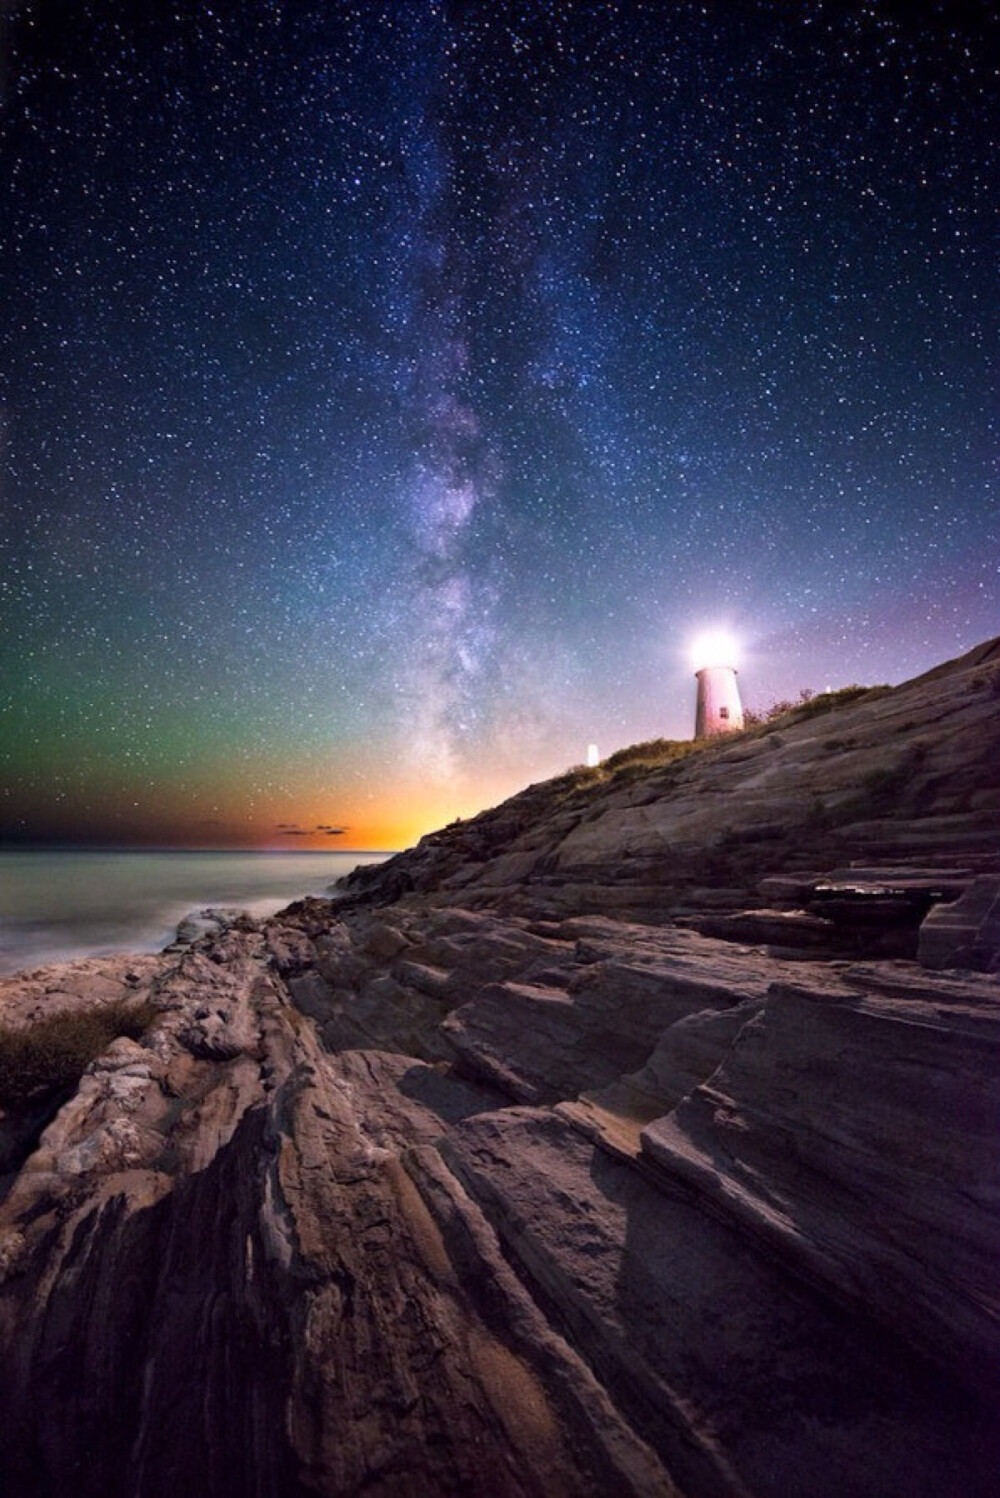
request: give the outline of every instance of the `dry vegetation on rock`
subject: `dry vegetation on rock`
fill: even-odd
[[[0,1025],[0,1107],[11,1109],[74,1088],[87,1066],[119,1036],[140,1040],[154,1018],[154,1011],[148,1003],[117,1000],[106,1004],[56,1013],[38,1019],[29,1025],[15,1028]]]

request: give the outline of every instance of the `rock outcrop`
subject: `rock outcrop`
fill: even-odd
[[[428,836],[415,849],[381,864],[359,869],[346,882],[348,892],[387,902],[414,893],[475,907],[558,915],[587,910],[671,921],[680,909],[731,910],[756,899],[762,879],[771,876],[817,883],[831,870],[882,863],[901,873],[913,864],[967,882],[978,873],[999,873],[996,830],[1000,821],[1000,645],[995,641],[894,690],[874,689],[828,713],[819,697],[760,730],[706,742],[694,753],[657,764],[625,762],[616,773],[583,770],[529,789],[496,809]]]
[[[906,686],[695,752],[674,764],[549,783],[351,879],[341,901],[303,900],[266,923],[243,918],[160,957],[84,961],[0,981],[0,1017],[18,1027],[55,1008],[135,1001],[157,1015],[142,1041],[120,1039],[89,1066],[73,1096],[37,1100],[33,1116],[0,1119],[6,1171],[0,1194],[0,1490],[9,1495],[350,1495],[730,1495],[748,1498],[993,1494],[1000,1465],[997,1263],[1000,1258],[1000,968],[995,915],[1000,878],[1000,649],[994,644]]]

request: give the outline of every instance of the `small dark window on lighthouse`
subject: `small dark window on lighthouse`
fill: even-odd
[[[719,716],[721,720],[728,720],[729,716],[729,710],[728,706],[722,706],[719,710]]]

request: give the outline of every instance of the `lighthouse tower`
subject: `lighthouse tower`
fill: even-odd
[[[732,641],[723,636],[713,636],[700,642],[696,650],[696,678],[698,685],[695,727],[695,738],[703,738],[743,729],[744,717],[735,668],[735,648]]]

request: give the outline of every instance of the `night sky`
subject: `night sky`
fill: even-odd
[[[996,484],[996,7],[938,3],[403,3],[7,0],[0,79],[0,443],[3,834],[16,841],[343,847],[394,847],[534,781],[637,740],[693,731],[692,636],[725,627],[741,640],[741,688],[753,706],[807,687],[902,680],[1000,631],[1000,512]]]

